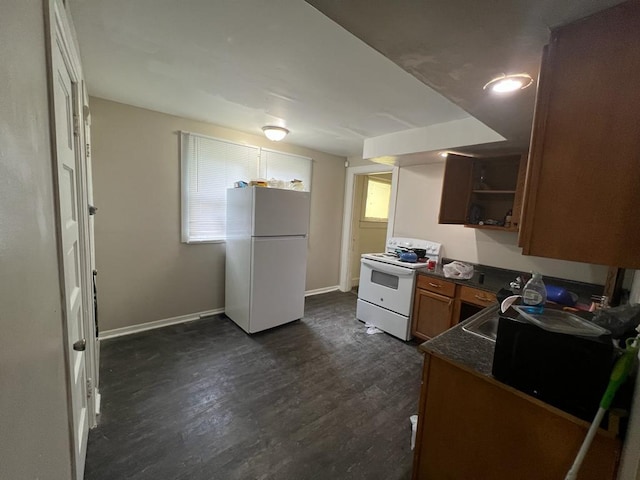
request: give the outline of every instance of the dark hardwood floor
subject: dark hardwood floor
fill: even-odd
[[[101,343],[101,377],[102,413],[99,426],[90,432],[85,478],[89,480],[151,479],[155,480],[270,479],[381,479],[390,480],[410,478],[412,455],[410,448],[410,415],[417,413],[422,357],[414,343],[405,343],[386,334],[367,335],[363,324],[355,319],[355,294],[336,292],[307,298],[304,319],[281,327],[249,336],[223,315],[110,340]]]

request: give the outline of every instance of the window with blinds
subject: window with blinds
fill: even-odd
[[[287,183],[293,180],[300,180],[304,191],[310,191],[311,181],[311,173],[312,164],[310,159],[298,156],[261,148],[260,161],[260,176],[268,180],[274,179],[283,180]]]
[[[305,190],[310,192],[312,161],[308,158],[231,142],[181,131],[182,209],[182,241],[188,243],[224,241],[226,236],[226,190],[234,186],[234,182],[242,180],[247,182],[256,178],[286,180],[286,186],[293,179],[301,180]]]

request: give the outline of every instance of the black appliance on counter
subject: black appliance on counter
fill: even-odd
[[[596,413],[602,396],[606,388],[617,353],[610,336],[589,337],[548,331],[520,318],[517,311],[510,309],[500,317],[494,355],[492,373],[496,379],[541,400],[587,421],[591,421]]]

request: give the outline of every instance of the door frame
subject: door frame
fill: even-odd
[[[80,131],[82,160],[81,161],[82,169],[83,198],[86,208],[83,213],[86,220],[83,224],[83,234],[86,239],[85,245],[87,265],[83,266],[88,276],[86,280],[87,290],[83,291],[87,305],[87,315],[85,319],[85,331],[87,336],[91,338],[91,341],[87,340],[87,377],[90,383],[88,391],[91,395],[89,413],[89,424],[90,428],[97,426],[97,418],[100,412],[99,373],[99,362],[100,346],[98,338],[94,291],[94,271],[96,274],[94,221],[95,214],[88,213],[88,208],[94,205],[92,176],[91,143],[90,131],[91,123],[91,116],[89,106],[89,97],[84,79],[81,80],[82,99],[82,127]]]
[[[355,199],[355,187],[356,175],[363,175],[375,173],[391,172],[392,176],[388,223],[386,237],[387,241],[393,235],[399,172],[399,167],[382,164],[371,164],[362,166],[350,167],[346,168],[345,188],[341,247],[340,268],[340,275],[339,290],[345,292],[350,291],[352,287],[351,274],[351,264],[350,260],[351,256],[352,219]]]
[[[79,53],[75,41],[75,32],[67,16],[67,12],[61,0],[44,0],[45,14],[45,36],[49,102],[49,118],[54,190],[54,201],[58,247],[58,258],[61,289],[61,306],[63,313],[66,308],[64,285],[63,254],[61,250],[62,241],[60,203],[57,170],[58,161],[56,131],[56,118],[54,94],[54,66],[53,53],[55,48],[59,48],[72,81],[73,97],[74,134],[76,164],[77,192],[76,204],[78,215],[78,229],[80,249],[81,285],[83,325],[86,343],[85,356],[85,377],[87,381],[87,419],[89,428],[95,427],[97,418],[97,390],[94,382],[98,367],[93,305],[92,274],[90,262],[93,256],[88,219],[88,192],[91,181],[87,164],[87,152],[89,143],[84,126],[84,107],[87,102]],[[73,422],[73,408],[71,390],[73,380],[70,375],[70,351],[67,339],[68,326],[64,314],[62,326],[65,358],[65,376],[67,387],[67,400],[69,433],[72,463],[71,468],[74,479],[82,479],[84,472],[79,472],[77,467],[76,438]]]

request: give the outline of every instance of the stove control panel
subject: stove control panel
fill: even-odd
[[[439,256],[442,245],[438,243],[420,239],[400,237],[391,237],[387,243],[387,252],[394,252],[396,248],[409,248],[407,249],[416,248],[426,250],[427,255],[435,256]]]

